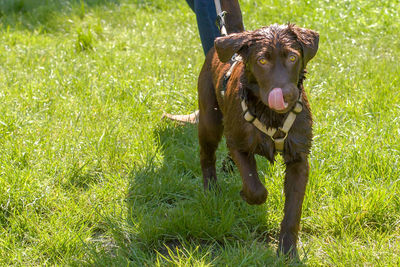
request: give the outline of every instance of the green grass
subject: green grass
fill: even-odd
[[[184,1],[104,0],[79,1],[71,0],[0,0],[0,265],[14,265],[185,266],[260,266],[285,264],[275,254],[284,198],[282,193],[284,167],[280,159],[274,166],[258,157],[260,175],[270,194],[266,204],[255,207],[242,202],[238,193],[241,186],[239,174],[218,172],[221,194],[203,193],[196,128],[159,120],[163,112],[187,113],[197,108],[196,84],[203,57],[194,15]],[[303,209],[299,248],[301,260],[305,265],[342,266],[400,266],[400,64],[400,4],[396,1],[302,1],[242,0],[246,29],[255,29],[267,24],[292,22],[320,32],[320,50],[309,66],[309,74],[305,84],[315,121],[310,177]],[[222,142],[218,154],[218,169],[227,150]]]

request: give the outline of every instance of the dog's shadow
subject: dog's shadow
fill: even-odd
[[[197,127],[191,125],[187,126],[178,126],[174,123],[166,123],[156,129],[154,135],[157,139],[157,153],[146,160],[145,166],[138,167],[131,175],[127,199],[128,211],[128,224],[135,229],[134,239],[145,249],[150,249],[166,255],[169,246],[184,247],[188,246],[197,247],[213,247],[213,249],[221,249],[226,246],[231,246],[244,239],[259,242],[264,248],[264,254],[275,258],[275,250],[267,244],[277,236],[276,225],[269,224],[267,205],[251,206],[245,203],[239,196],[241,185],[240,177],[237,171],[228,173],[218,172],[218,183],[221,190],[208,192],[203,191],[201,170],[199,162],[199,149],[197,135]],[[220,159],[217,163],[217,168],[221,170],[221,162],[226,155],[226,148],[220,148],[216,156]]]

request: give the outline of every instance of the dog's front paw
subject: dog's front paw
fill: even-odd
[[[268,195],[268,191],[262,186],[263,187],[260,187],[255,190],[248,190],[247,188],[243,188],[240,192],[240,195],[244,201],[245,200],[248,204],[253,205],[260,205],[264,203],[265,203],[266,200]]]

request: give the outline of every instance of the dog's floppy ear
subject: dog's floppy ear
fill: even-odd
[[[244,46],[249,43],[250,39],[250,34],[247,32],[243,32],[241,33],[237,33],[231,34],[227,36],[219,37],[214,41],[215,48],[218,55],[219,59],[221,62],[225,62],[229,61],[234,54],[238,52]]]
[[[297,27],[298,26],[294,26],[290,29],[295,33],[303,48],[304,68],[308,62],[315,56],[318,50],[319,38],[319,34],[313,30]]]

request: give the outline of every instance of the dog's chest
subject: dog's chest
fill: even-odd
[[[232,118],[228,115],[229,116],[224,116],[224,133],[228,147],[231,149],[258,154],[267,158],[268,160],[273,161],[274,159],[274,144],[271,138],[261,132],[257,129],[251,124],[244,120],[241,116],[236,119]]]

